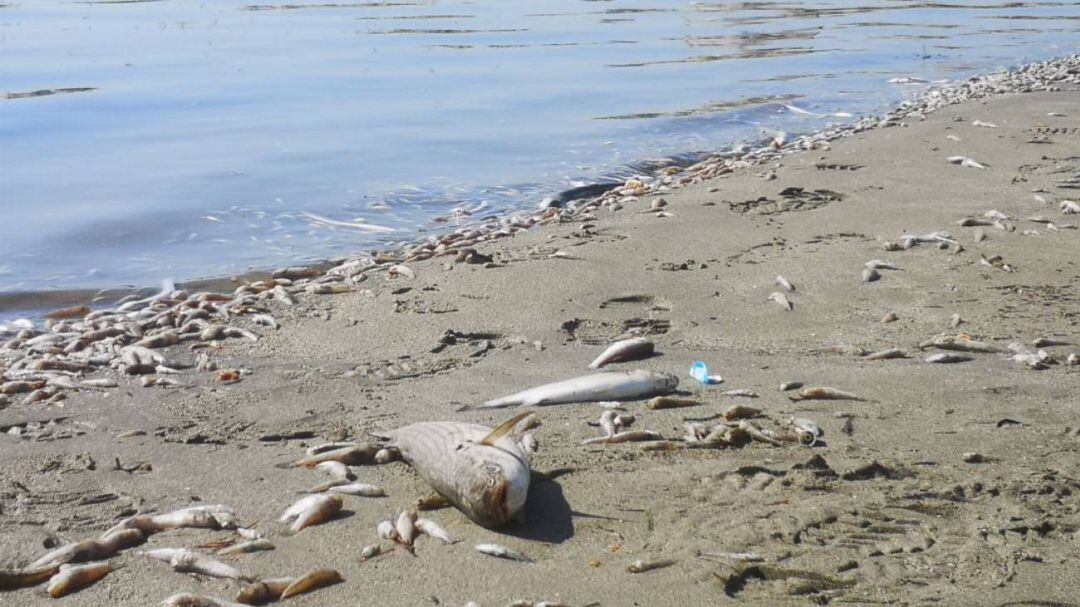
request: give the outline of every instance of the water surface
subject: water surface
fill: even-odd
[[[642,160],[723,149],[771,130],[808,131],[842,119],[834,116],[879,111],[924,87],[887,83],[897,75],[939,81],[1080,50],[1080,3],[1063,1],[937,2],[903,0],[696,2],[653,0],[411,0],[263,3],[252,0],[0,0],[0,293],[155,284],[166,278],[183,280],[336,256],[416,238],[457,207],[476,210],[474,217],[534,206],[544,195],[632,170]],[[317,217],[389,228],[377,231],[328,225]],[[785,102],[821,116],[790,112]]]

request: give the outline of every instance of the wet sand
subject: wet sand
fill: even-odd
[[[269,533],[277,549],[228,559],[256,578],[297,575],[322,566],[338,569],[346,582],[290,601],[297,605],[505,605],[516,599],[602,605],[883,603],[996,604],[1035,600],[1071,605],[1080,590],[1075,548],[1080,527],[1080,366],[1054,364],[1038,372],[999,354],[976,353],[968,363],[929,364],[917,344],[938,334],[964,332],[1002,347],[1053,335],[1075,345],[1046,348],[1059,361],[1080,350],[1080,215],[1062,215],[1057,202],[1080,197],[1069,185],[1080,173],[1080,92],[1074,90],[969,101],[914,119],[664,194],[666,218],[647,212],[656,196],[477,247],[493,264],[454,263],[448,256],[411,264],[415,280],[372,273],[357,292],[332,296],[302,295],[296,307],[269,304],[282,326],[254,343],[232,340],[212,354],[220,367],[244,369],[242,381],[223,386],[212,371],[184,374],[185,389],[145,388],[126,378],[119,389],[75,393],[59,406],[12,404],[0,412],[0,429],[22,428],[24,436],[0,435],[0,553],[8,566],[29,562],[45,551],[43,543],[91,538],[130,514],[220,502]],[[582,373],[607,342],[633,332],[653,338],[660,355],[616,369],[645,368],[675,373],[701,406],[658,412],[630,402],[638,427],[679,439],[686,418],[707,418],[738,402],[762,408],[771,419],[810,418],[824,428],[824,444],[812,448],[754,443],[740,449],[643,452],[636,444],[582,447],[602,409],[590,404],[543,406],[525,523],[497,532],[479,528],[454,509],[429,514],[461,541],[448,546],[421,537],[414,558],[400,551],[360,564],[360,549],[377,541],[374,527],[430,491],[403,462],[355,468],[361,480],[384,486],[389,498],[346,498],[344,516],[287,538],[275,518],[323,476],[309,470],[274,467],[303,455],[304,447],[419,421],[450,420],[496,425],[514,410],[457,412],[458,407]],[[66,605],[151,605],[178,591],[233,598],[237,584],[182,575],[131,550],[112,560],[123,568],[64,601]],[[778,386],[795,381],[853,392],[867,401],[792,401]],[[146,548],[199,546],[234,534],[182,529],[153,535]],[[925,245],[890,253],[882,243],[946,229],[965,249],[958,252]],[[907,359],[876,361],[814,351],[832,344],[905,349]],[[536,559],[533,565],[493,559],[472,549],[479,542],[503,543]],[[726,382],[704,389],[686,375],[692,361],[705,360]],[[0,605],[44,605],[51,601],[40,588],[0,594]],[[768,300],[778,273],[795,283],[792,312]],[[1006,214],[1015,230],[956,225],[991,210]],[[876,258],[901,266],[871,284],[860,281],[863,264]],[[672,567],[632,575],[625,566],[640,558],[675,558]],[[38,440],[26,420],[52,420],[64,440]],[[948,163],[954,154],[974,158],[985,170]],[[114,457],[126,467],[147,461],[151,472],[116,471]],[[754,390],[756,400],[721,395],[737,387]],[[1012,272],[979,262],[998,255]],[[747,551],[761,557],[756,563],[729,556]],[[1060,229],[1026,219],[1044,215]]]

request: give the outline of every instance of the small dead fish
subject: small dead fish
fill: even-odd
[[[317,525],[329,520],[340,511],[344,503],[340,496],[334,495],[317,494],[303,498],[286,510],[279,520],[281,522],[293,521],[289,528],[290,534],[295,534],[307,527]]]
[[[738,404],[727,407],[724,411],[723,414],[724,419],[728,421],[751,418],[760,416],[762,414],[762,410],[757,408],[747,406],[745,405]]]
[[[60,568],[60,564],[34,569],[27,568],[22,570],[10,571],[0,571],[0,591],[5,591],[36,586],[46,581],[56,574]]]
[[[330,476],[331,478],[350,481],[355,480],[356,476],[352,472],[347,465],[338,461],[325,461],[315,465],[314,469]]]
[[[446,544],[452,544],[458,541],[453,538],[439,525],[433,520],[422,518],[417,518],[415,524],[416,529],[422,533],[434,538]]]
[[[363,562],[370,560],[382,554],[383,552],[383,546],[380,544],[374,544],[365,547],[361,550],[360,559]]]
[[[895,313],[890,311],[884,315],[881,321],[884,324],[892,323],[898,320],[899,318]]]
[[[331,569],[320,569],[311,572],[299,578],[287,586],[280,595],[280,600],[284,600],[294,596],[307,593],[328,586],[344,582],[344,579],[338,571]]]
[[[389,520],[383,520],[377,526],[377,534],[380,539],[385,539],[394,541],[398,541],[398,535],[394,523]]]
[[[995,255],[988,258],[984,255],[981,255],[980,263],[983,265],[995,268],[1005,272],[1013,272],[1014,268],[1010,265],[1004,262],[1002,257],[999,255]]]
[[[61,565],[58,572],[48,580],[47,591],[52,598],[59,598],[90,586],[108,575],[114,569],[107,561],[82,565]]]
[[[462,407],[459,411],[475,409],[512,407],[517,406],[540,406],[556,404],[616,400],[633,400],[671,393],[678,385],[678,379],[673,375],[645,370],[634,370],[630,371],[598,373],[535,387],[504,397],[487,401],[481,405]]]
[[[646,338],[632,338],[613,343],[590,364],[590,368],[597,369],[609,364],[617,362],[623,362],[645,358],[651,356],[655,350],[654,344]]]
[[[962,166],[979,169],[985,169],[986,166],[973,159],[963,156],[952,156],[947,158],[948,162]]]
[[[372,463],[375,455],[379,449],[377,446],[369,444],[358,444],[313,454],[292,463],[278,464],[279,468],[304,467],[312,468],[323,462],[332,461],[340,462],[346,465],[364,465]]]
[[[777,275],[775,282],[784,289],[789,292],[793,292],[796,290],[794,285],[787,279],[781,275]]]
[[[944,352],[940,353],[934,354],[925,358],[925,362],[930,363],[940,363],[945,364],[965,362],[974,360],[974,358],[967,355],[950,352]]]
[[[629,442],[660,440],[662,437],[659,433],[647,430],[634,430],[628,431],[620,432],[610,436],[598,437],[593,437],[582,442],[583,445],[596,444],[615,444]]]
[[[950,326],[953,328],[960,326],[964,321],[959,314],[952,314],[950,321]]]
[[[663,396],[659,396],[651,399],[646,403],[646,407],[651,410],[658,410],[698,406],[702,404],[701,400],[694,399]]]
[[[900,267],[891,262],[885,260],[876,259],[865,262],[864,267],[879,270],[886,270],[903,271]]]
[[[757,398],[760,396],[755,391],[748,389],[734,389],[728,390],[721,393],[723,396],[738,397]]]
[[[397,535],[398,541],[407,546],[411,546],[414,541],[416,533],[416,524],[417,516],[416,512],[410,509],[407,509],[401,512],[395,524],[395,530]]]
[[[606,410],[600,414],[599,424],[605,436],[611,437],[617,432],[614,421],[617,414],[614,410]]]
[[[864,268],[862,271],[861,279],[863,283],[869,283],[874,282],[880,279],[881,275],[876,269],[872,268]]]
[[[864,401],[867,400],[852,393],[829,387],[808,387],[799,390],[794,396],[788,398],[793,401],[810,400],[843,400]]]
[[[784,307],[788,312],[793,311],[794,306],[792,302],[788,300],[786,296],[779,292],[774,292],[769,295],[768,300],[773,301]]]
[[[631,573],[641,573],[656,569],[665,568],[675,564],[676,560],[666,559],[660,559],[656,560],[637,560],[631,563],[627,567],[627,571]]]
[[[221,549],[217,551],[217,555],[228,555],[271,550],[276,549],[271,541],[265,538],[258,539],[243,541]]]
[[[385,490],[375,485],[361,482],[356,482],[348,484],[338,485],[328,488],[328,493],[374,498],[386,496]]]
[[[976,127],[987,128],[998,128],[998,125],[988,122],[977,120],[972,121],[972,125]]]
[[[816,422],[803,418],[793,418],[788,420],[788,424],[795,428],[799,442],[805,446],[813,446],[825,434]]]
[[[897,359],[908,357],[905,351],[899,348],[890,348],[882,351],[875,352],[865,356],[863,360],[869,360],[873,361]]]
[[[534,563],[535,561],[520,552],[502,545],[491,543],[483,543],[475,546],[475,549],[480,553],[499,558],[513,560],[525,563]]]
[[[1063,214],[1069,215],[1070,214],[1080,214],[1080,203],[1070,200],[1064,200],[1060,202],[1060,208]]]
[[[941,334],[920,343],[918,348],[923,349],[930,347],[935,347],[939,349],[967,352],[996,353],[1003,353],[1005,350],[992,343],[970,339],[964,332],[958,335],[953,335]]]
[[[399,276],[403,276],[411,280],[416,278],[415,272],[407,266],[402,264],[397,264],[388,268],[388,277],[393,278]]]
[[[161,607],[246,607],[245,604],[219,599],[212,597],[187,593],[181,593],[170,596],[161,603]]]
[[[140,553],[148,557],[166,562],[176,571],[182,573],[188,573],[224,579],[243,580],[248,579],[238,569],[211,557],[185,548],[162,548],[147,551]]]

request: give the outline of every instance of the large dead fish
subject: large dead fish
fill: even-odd
[[[428,422],[413,424],[383,434],[407,462],[428,482],[431,487],[476,523],[485,527],[499,527],[520,516],[526,500],[530,479],[530,471],[525,457],[514,440],[508,436],[516,424],[529,413],[521,413],[493,429],[479,425],[453,422]]]
[[[458,410],[490,408],[501,408],[517,406],[534,406],[581,402],[641,399],[670,393],[678,386],[678,379],[673,375],[645,370],[633,370],[620,372],[604,372],[534,387],[508,396],[488,401],[479,406],[467,406]]]

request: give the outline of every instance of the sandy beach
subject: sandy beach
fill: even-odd
[[[0,566],[10,569],[30,563],[50,547],[97,536],[128,515],[223,503],[246,525],[265,530],[275,550],[221,558],[256,579],[298,575],[322,567],[338,570],[346,581],[290,600],[295,605],[506,605],[518,600],[576,605],[1075,604],[1080,588],[1076,549],[1080,535],[1080,366],[1068,362],[1080,348],[1080,217],[1061,202],[1080,198],[1080,88],[1067,84],[1062,91],[1001,95],[950,106],[661,194],[643,196],[474,247],[489,263],[465,263],[447,255],[407,263],[416,278],[376,271],[343,295],[298,294],[292,307],[272,299],[262,302],[281,326],[275,330],[239,316],[234,324],[260,334],[258,341],[231,339],[194,351],[187,342],[161,350],[185,362],[206,351],[219,370],[189,370],[173,376],[182,387],[141,387],[139,378],[120,375],[118,388],[73,390],[59,402],[22,404],[15,395],[0,416]],[[338,518],[287,537],[276,517],[323,477],[310,469],[277,467],[324,441],[370,441],[369,433],[423,421],[462,421],[494,426],[520,410],[461,411],[457,409],[544,383],[588,374],[588,365],[612,340],[643,336],[655,342],[658,355],[609,369],[649,369],[678,375],[680,395],[702,401],[688,409],[648,410],[641,401],[623,403],[641,428],[681,441],[687,421],[711,424],[733,403],[762,409],[761,428],[784,428],[791,417],[813,419],[825,432],[818,445],[751,443],[740,448],[645,451],[638,444],[583,445],[604,408],[592,403],[534,407],[541,421],[525,522],[497,530],[482,529],[453,508],[426,513],[461,541],[448,546],[422,536],[412,556],[399,549],[362,563],[360,549],[378,542],[376,527],[431,491],[404,462],[354,467],[359,479],[385,488],[388,498],[348,497]],[[111,558],[115,572],[62,602],[72,606],[147,606],[183,591],[232,600],[239,583],[177,573],[138,550],[207,546],[237,537],[229,530],[177,529]],[[943,349],[918,345],[942,334],[993,344],[999,353],[963,353],[971,359],[947,365],[925,362]],[[830,387],[860,396],[860,401],[792,400],[785,382]],[[53,600],[39,587],[0,593],[0,605],[46,605]],[[534,565],[492,558],[473,550],[481,541],[502,544],[532,557]],[[945,231],[958,246],[927,243],[891,251],[902,236]],[[704,387],[686,373],[700,359],[725,381]],[[637,559],[673,559],[674,565],[636,575],[626,570]],[[864,266],[879,259],[900,267],[864,283]],[[861,354],[901,348],[904,358],[867,361]],[[239,369],[240,382],[218,382],[221,369]],[[1031,365],[1013,358],[1016,343],[1029,350]],[[791,293],[775,284],[779,274],[795,285]],[[793,310],[768,299],[783,292]],[[757,397],[725,395],[730,390],[751,390]]]

